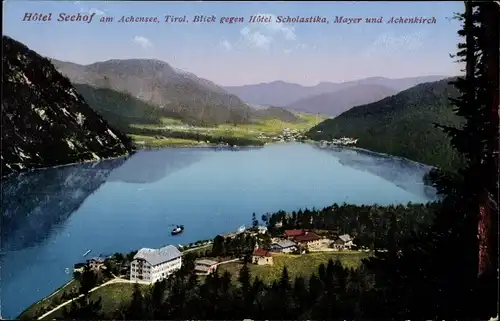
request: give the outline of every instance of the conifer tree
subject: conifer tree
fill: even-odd
[[[143,295],[143,294],[138,283],[134,283],[134,290],[132,294],[132,299],[128,308],[125,314],[127,318],[132,320],[135,319],[140,319],[146,317],[144,316],[145,308],[145,301]]]
[[[491,291],[485,291],[477,277],[478,269],[481,265],[477,255],[479,246],[478,242],[477,227],[480,220],[479,214],[486,206],[485,191],[491,190],[496,185],[491,183],[495,178],[494,164],[495,140],[494,132],[498,133],[498,122],[495,126],[492,121],[491,105],[484,103],[493,90],[484,77],[485,59],[485,25],[482,21],[487,11],[493,8],[486,3],[465,2],[465,14],[456,16],[463,22],[463,28],[458,34],[466,38],[465,44],[459,44],[457,56],[460,62],[466,62],[466,77],[460,77],[453,83],[462,95],[452,101],[456,108],[456,113],[465,118],[465,124],[460,128],[440,126],[450,137],[452,145],[462,154],[466,161],[465,166],[456,173],[433,172],[431,178],[438,190],[444,197],[441,209],[428,233],[410,238],[398,245],[399,249],[393,249],[386,253],[379,253],[376,258],[368,262],[368,266],[377,273],[377,287],[383,292],[380,296],[382,309],[386,316],[447,318],[486,317],[492,315],[487,307],[488,297],[495,296]],[[495,52],[498,58],[498,41]]]
[[[100,318],[101,314],[100,312],[102,307],[101,302],[101,296],[96,300],[91,300],[88,295],[84,295],[83,297],[73,300],[70,305],[69,309],[64,308],[63,313],[64,319],[79,320],[95,320]]]
[[[241,302],[243,313],[247,319],[249,313],[251,313],[252,304],[253,300],[252,293],[251,275],[247,264],[245,263],[239,271],[238,280],[240,284],[242,302]]]

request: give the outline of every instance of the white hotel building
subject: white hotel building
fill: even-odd
[[[182,265],[182,254],[177,248],[169,244],[168,246],[158,249],[143,248],[138,251],[131,263],[130,280],[133,281],[149,283],[153,283],[167,277],[167,276],[180,269]]]

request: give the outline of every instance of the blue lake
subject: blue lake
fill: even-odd
[[[311,144],[270,144],[262,148],[252,148],[235,151],[204,148],[164,149],[138,152],[129,158],[77,165],[37,171],[10,178],[2,183],[2,217],[0,265],[1,316],[5,318],[14,318],[30,305],[52,292],[71,278],[66,269],[83,260],[82,254],[92,248],[89,256],[131,251],[143,247],[159,247],[168,244],[185,244],[201,239],[213,238],[216,234],[234,231],[242,224],[250,224],[253,211],[259,219],[266,212],[328,206],[334,203],[373,204],[392,204],[414,202],[426,202],[435,198],[434,191],[422,184],[422,178],[428,167],[406,160],[348,149],[319,149]],[[183,224],[186,232],[177,236],[169,235],[173,224]]]

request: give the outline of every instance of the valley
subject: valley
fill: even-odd
[[[464,119],[454,113],[450,98],[456,98],[458,94],[452,83],[456,78],[449,78],[443,80],[421,84],[379,101],[351,108],[333,119],[329,119],[310,129],[306,135],[309,139],[327,141],[345,136],[358,139],[356,146],[376,152],[402,157],[444,169],[454,171],[463,164],[462,160],[439,125],[459,127],[463,124]]]
[[[212,127],[202,127],[185,124],[178,120],[170,118],[161,118],[161,124],[130,124],[129,130],[124,132],[130,132],[130,136],[138,148],[145,147],[184,147],[228,145],[245,146],[251,145],[260,146],[266,143],[302,140],[305,140],[305,132],[327,118],[326,116],[314,115],[303,113],[297,113],[298,122],[288,122],[277,119],[267,119],[253,122],[249,124],[235,125],[231,125],[225,124]],[[293,137],[286,133],[294,131]],[[231,142],[235,144],[228,144]]]
[[[284,131],[297,131],[293,140],[303,140],[302,134],[328,117],[322,114],[296,111],[281,107],[269,105],[257,109],[252,107],[214,83],[190,73],[173,67],[162,61],[142,59],[112,60],[87,65],[83,65],[51,59],[55,67],[70,80],[91,108],[102,115],[106,121],[132,138],[136,148],[143,148],[213,146],[225,145],[232,146],[261,146],[266,143],[280,141],[291,140],[284,137]]]

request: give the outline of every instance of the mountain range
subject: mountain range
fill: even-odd
[[[208,80],[174,67],[165,62],[152,59],[139,59],[111,60],[84,65],[52,59],[52,62],[60,72],[68,77],[75,86],[84,85],[101,90],[108,89],[127,95],[132,99],[139,100],[152,107],[160,108],[163,116],[182,120],[184,123],[199,125],[210,125],[226,123],[240,124],[249,123],[260,116],[254,110],[272,106],[282,107],[290,110],[335,116],[352,107],[376,101],[420,83],[444,78],[444,76],[430,76],[395,79],[375,77],[340,83],[323,82],[315,86],[308,87],[281,81],[264,84],[222,87]],[[84,90],[88,95],[90,87]]]
[[[386,86],[371,84],[360,84],[332,92],[325,93],[302,99],[295,102],[285,107],[288,109],[297,111],[322,114],[330,116],[336,116],[349,109],[355,106],[361,105],[377,101],[389,96],[396,94],[397,90]]]
[[[166,116],[178,119],[191,124],[212,124],[231,123],[238,124],[251,122],[253,109],[236,96],[229,94],[222,88],[208,80],[200,78],[193,74],[177,70],[165,62],[151,59],[139,59],[111,60],[84,65],[52,59],[52,63],[59,71],[70,79],[73,84],[80,84],[102,89],[108,89],[127,94],[148,104],[163,109]]]
[[[345,136],[359,139],[356,146],[378,152],[403,157],[426,164],[447,169],[455,169],[462,164],[457,152],[451,147],[448,136],[434,125],[439,124],[458,127],[463,122],[463,118],[454,113],[450,98],[456,98],[458,93],[455,87],[449,82],[455,78],[449,78],[440,81],[420,84],[397,94],[372,103],[354,107],[334,118],[326,120],[309,130],[307,137],[316,140],[328,140]]]
[[[421,83],[436,81],[447,77],[439,75],[436,76],[428,76],[393,79],[381,77],[374,77],[351,81],[338,83],[328,82],[322,82],[314,86],[304,86],[297,84],[280,81],[273,81],[275,82],[238,86],[229,86],[223,87],[226,91],[237,96],[249,104],[260,106],[277,106],[294,109],[300,106],[300,110],[306,112],[314,112],[314,106],[308,103],[308,98],[313,103],[318,101],[322,103],[322,106],[328,102],[333,103],[335,102],[328,100],[328,96],[320,96],[327,93],[339,92],[334,98],[339,97],[342,90],[350,89],[343,95],[347,96],[344,100],[348,103],[349,99],[353,99],[352,107],[356,105],[356,100],[366,103],[376,101],[378,96],[374,97],[372,101],[368,101],[372,94],[376,87],[368,91],[366,99],[358,98],[364,95],[364,91],[368,85],[388,87],[386,91],[389,95],[409,88]],[[353,89],[359,86],[359,90]],[[314,97],[320,95],[319,99]],[[324,109],[323,106],[318,109]],[[392,88],[392,92],[388,90]]]
[[[129,153],[132,149],[131,141],[128,137],[113,128],[87,104],[81,95],[75,90],[70,81],[56,70],[49,60],[41,56],[21,43],[7,36],[2,36],[3,44],[2,67],[3,67],[1,124],[2,128],[1,171],[2,176],[28,169],[53,166],[119,156]]]
[[[161,124],[163,117],[177,118],[188,124],[213,125],[226,123],[243,124],[265,119],[279,119],[286,122],[301,121],[291,110],[325,114],[338,117],[326,121],[309,132],[311,139],[322,139],[341,135],[359,138],[361,147],[405,157],[431,164],[440,162],[428,154],[413,151],[419,149],[443,154],[449,150],[442,135],[431,125],[434,120],[457,123],[447,98],[453,93],[446,80],[412,86],[419,83],[443,77],[434,76],[394,79],[378,77],[342,83],[323,83],[310,87],[282,82],[235,87],[223,87],[185,71],[179,70],[162,61],[149,59],[111,60],[85,65],[45,58],[9,37],[3,36],[4,55],[2,59],[4,71],[2,111],[2,175],[22,170],[111,157],[126,154],[132,150],[131,139],[120,131],[130,129],[130,124]],[[450,150],[449,157],[454,157]]]

